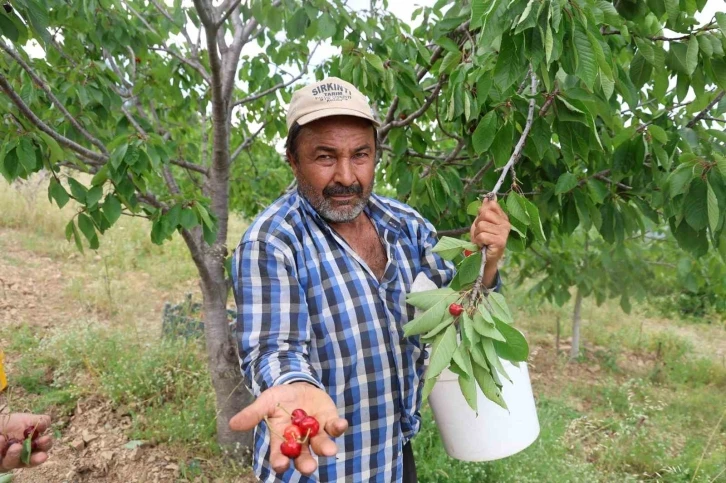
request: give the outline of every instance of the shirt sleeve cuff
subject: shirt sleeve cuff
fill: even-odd
[[[272,386],[276,386],[290,384],[294,382],[306,382],[311,384],[323,390],[325,389],[320,382],[310,375],[303,372],[289,372],[279,377],[273,382]]]
[[[488,288],[489,291],[493,291],[499,293],[501,292],[502,284],[501,275],[500,277],[500,273],[497,269],[497,271],[495,279],[494,284],[492,287]]]

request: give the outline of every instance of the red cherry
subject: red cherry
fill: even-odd
[[[465,248],[464,253],[463,251],[464,257],[468,257],[472,255],[474,252],[470,250],[466,249]]]
[[[135,61],[137,64],[141,63],[141,61],[140,57],[135,57]]]
[[[23,443],[19,440],[14,438],[7,439],[7,443],[5,447],[0,452],[0,460],[5,457],[10,447],[14,445],[15,444],[21,444]]]
[[[280,449],[283,455],[293,459],[298,457],[301,453],[302,447],[301,443],[295,441],[291,441],[287,440],[281,444]]]
[[[300,409],[296,409],[292,411],[291,415],[291,419],[292,423],[299,426],[302,421],[306,416],[307,418],[307,414],[304,410]]]
[[[31,437],[31,440],[34,440],[38,438],[40,434],[39,430],[34,426],[28,426],[24,431],[23,435],[23,439],[28,439],[26,438]]]
[[[459,316],[463,312],[463,308],[460,304],[452,303],[449,307],[449,313],[454,316]]]
[[[304,435],[308,435],[310,437],[314,437],[319,431],[320,424],[314,417],[308,416],[303,419],[299,426],[302,431]]]
[[[302,429],[297,425],[294,424],[287,427],[284,432],[283,436],[286,441],[298,441],[302,439],[303,433]]]

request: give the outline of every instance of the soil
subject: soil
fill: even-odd
[[[61,423],[60,437],[55,438],[48,461],[39,467],[15,470],[14,483],[81,483],[92,482],[122,483],[140,482],[147,483],[182,481],[203,481],[199,478],[189,480],[184,478],[177,463],[186,459],[167,446],[130,441],[127,435],[131,422],[131,416],[114,411],[109,403],[96,396],[79,401],[71,416],[60,417],[51,413],[54,423]],[[76,304],[69,304],[64,294],[73,276],[61,262],[21,248],[7,230],[0,229],[0,327],[16,326],[25,323],[42,330],[67,324],[80,318],[96,320],[101,324],[111,323],[102,311],[89,313],[89,308]],[[160,330],[163,300],[143,324]],[[8,390],[0,394],[0,413],[9,411]],[[255,481],[248,473],[234,480],[225,478],[225,482],[246,482]],[[24,400],[20,390],[14,387],[11,393],[13,401]],[[7,370],[12,370],[13,360],[6,355]],[[7,342],[0,339],[0,347]]]

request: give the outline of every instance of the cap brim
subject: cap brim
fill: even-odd
[[[361,112],[360,111],[351,109],[337,107],[335,108],[323,109],[312,112],[299,117],[296,121],[300,126],[322,118],[339,115],[344,115],[362,118],[371,121],[375,127],[380,127],[380,123],[372,116]]]

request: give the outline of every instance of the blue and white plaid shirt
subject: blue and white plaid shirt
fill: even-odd
[[[267,388],[297,380],[309,381],[327,392],[349,425],[347,432],[335,441],[340,449],[337,457],[319,457],[317,473],[307,478],[291,467],[285,474],[276,474],[269,466],[269,435],[265,425],[259,425],[255,432],[254,472],[263,482],[299,482],[320,481],[389,482],[402,480],[402,446],[418,432],[421,422],[420,413],[422,377],[426,355],[417,337],[403,337],[403,325],[413,317],[413,308],[404,301],[416,275],[423,271],[437,286],[446,286],[454,274],[453,266],[431,252],[436,241],[434,228],[415,211],[401,202],[373,195],[365,209],[384,245],[388,261],[380,282],[359,256],[329,226],[296,190],[279,199],[259,216],[248,229],[234,254],[234,289],[237,306],[237,329],[242,369],[248,386],[256,397]]]

